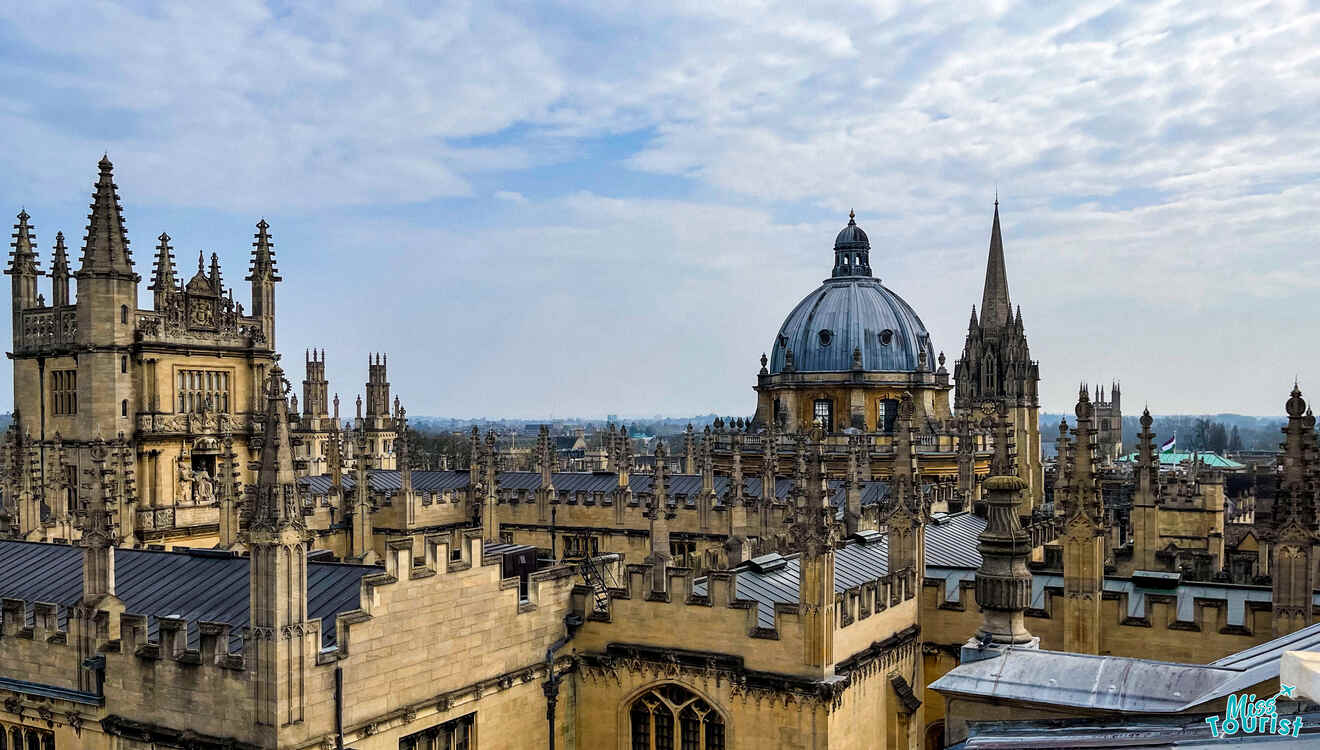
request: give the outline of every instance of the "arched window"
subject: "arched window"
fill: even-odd
[[[126,355],[121,355],[121,373],[128,373],[128,360]]]
[[[121,417],[128,417],[128,400],[121,400]]]
[[[128,323],[128,309],[126,305],[121,305],[121,323],[126,324]]]
[[[677,685],[667,684],[651,689],[634,700],[629,712],[631,745],[632,750],[725,750],[725,728],[722,717],[712,706],[690,691]]]

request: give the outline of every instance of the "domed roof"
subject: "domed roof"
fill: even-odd
[[[836,235],[835,246],[836,250],[870,249],[869,239],[866,233],[855,223],[855,214],[850,211],[848,224]]]
[[[860,350],[862,372],[916,372],[920,363],[920,352],[926,352],[926,369],[934,369],[935,356],[928,332],[913,309],[872,275],[869,263],[869,240],[850,210],[848,225],[837,235],[834,249],[835,261],[832,277],[799,303],[784,321],[772,346],[769,370],[774,375],[786,369],[787,352],[791,350],[794,356],[794,370],[801,372],[848,372],[854,369],[854,350]]]
[[[774,342],[769,367],[773,375],[784,371],[787,350],[793,350],[795,370],[801,372],[847,372],[853,369],[853,350],[861,349],[861,370],[872,372],[916,372],[922,350],[926,353],[926,368],[934,370],[935,356],[927,329],[910,305],[874,278],[854,276],[829,279],[800,302],[784,321]]]

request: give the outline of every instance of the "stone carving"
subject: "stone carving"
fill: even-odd
[[[214,482],[207,471],[203,469],[197,475],[194,481],[195,495],[195,501],[198,503],[209,503],[215,501]]]
[[[180,461],[178,467],[177,491],[176,496],[176,501],[186,501],[190,502],[193,498],[194,481],[190,467],[185,463]]]

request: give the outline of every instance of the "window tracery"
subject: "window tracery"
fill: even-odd
[[[631,744],[632,750],[725,750],[725,728],[722,716],[707,702],[687,689],[672,683],[650,689],[634,700],[629,712]]]

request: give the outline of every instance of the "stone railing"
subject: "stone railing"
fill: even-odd
[[[35,351],[55,348],[73,343],[77,334],[76,308],[72,305],[56,308],[40,308],[22,311],[21,330],[18,344],[20,351]]]
[[[195,344],[201,343],[226,346],[260,346],[266,343],[267,338],[259,320],[232,317],[222,322],[227,323],[215,328],[193,329],[188,327],[178,310],[163,312],[139,312],[136,319],[135,336],[138,341]]]
[[[158,413],[140,413],[136,415],[135,427],[138,434],[198,434],[251,433],[254,429],[254,421],[248,416],[238,416],[226,413],[205,412],[201,413],[168,414]]]

